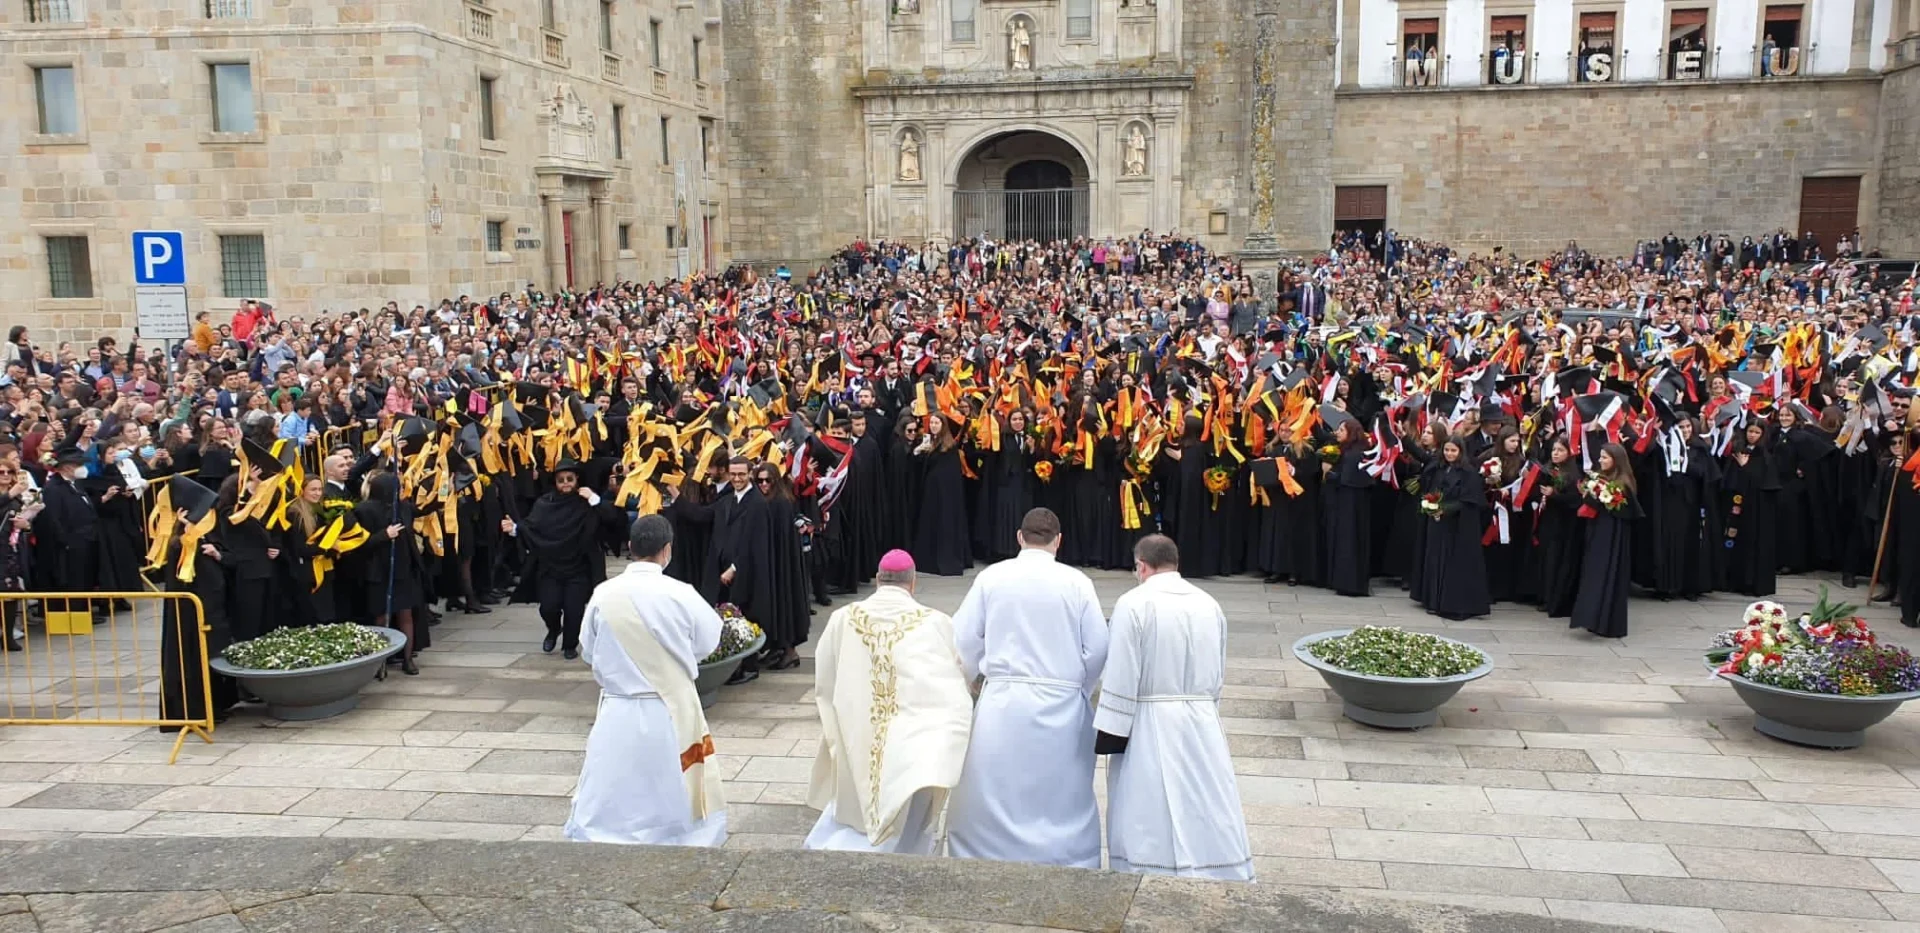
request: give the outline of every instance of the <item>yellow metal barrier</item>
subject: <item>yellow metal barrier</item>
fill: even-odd
[[[86,725],[179,728],[168,763],[174,762],[190,732],[212,743],[215,705],[203,605],[197,595],[181,592],[32,593],[0,592],[0,627],[26,630],[18,651],[0,650],[1,725]],[[37,607],[42,625],[27,624]]]

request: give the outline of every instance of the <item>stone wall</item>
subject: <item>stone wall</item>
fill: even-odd
[[[1626,253],[1636,240],[1705,229],[1740,234],[1797,226],[1801,178],[1815,174],[1862,175],[1860,223],[1869,245],[1876,241],[1876,137],[1880,82],[1877,76],[1781,82],[1625,85],[1605,88],[1547,87],[1339,93],[1332,171],[1334,184],[1387,184],[1389,224],[1404,235],[1442,240],[1470,250],[1502,245],[1526,252],[1551,251],[1574,239],[1595,252]],[[1918,116],[1905,123],[1909,150],[1920,125]]]
[[[1881,89],[1879,148],[1881,163],[1879,175],[1879,236],[1869,241],[1878,244],[1887,256],[1906,258],[1920,256],[1920,64],[1913,64],[1887,75]]]
[[[730,191],[729,253],[737,260],[772,266],[783,261],[799,271],[861,236],[868,226],[861,106],[850,91],[862,82],[861,24],[863,0],[787,0],[779,3],[727,0],[724,8]]]
[[[1180,211],[1180,232],[1201,236],[1210,249],[1227,253],[1238,249],[1245,237],[1250,201],[1247,137],[1251,112],[1248,102],[1252,81],[1251,40],[1252,18],[1248,0],[1184,0],[1183,66],[1191,70],[1195,86],[1187,97],[1186,150],[1183,157],[1184,196]],[[1226,235],[1208,235],[1210,214],[1224,210],[1229,221]]]

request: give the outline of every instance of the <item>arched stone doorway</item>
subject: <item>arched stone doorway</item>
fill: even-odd
[[[1048,132],[1025,130],[996,134],[975,145],[957,165],[954,196],[955,238],[984,237],[1000,241],[1054,241],[1087,235],[1089,227],[1089,190],[1091,178],[1085,158],[1073,144]]]

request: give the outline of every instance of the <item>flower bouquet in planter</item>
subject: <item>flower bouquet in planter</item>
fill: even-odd
[[[1325,632],[1307,636],[1293,646],[1294,657],[1318,671],[1329,686],[1343,701],[1343,713],[1353,721],[1384,728],[1420,728],[1437,723],[1437,710],[1467,683],[1491,673],[1492,665],[1484,653],[1470,645],[1438,636],[1393,628],[1369,626],[1349,631]]]
[[[343,623],[305,627],[282,628],[252,640],[232,644],[208,664],[213,672],[234,678],[267,703],[269,716],[285,720],[313,720],[337,715],[357,707],[358,692],[379,673],[386,658],[405,647],[405,636],[396,630]]]
[[[696,688],[703,706],[710,706],[717,700],[719,691],[743,660],[765,646],[766,638],[764,631],[756,624],[746,618],[735,604],[723,603],[715,608],[722,621],[720,638],[715,650],[699,663],[696,679]]]
[[[1886,718],[1905,700],[1920,697],[1920,662],[1906,649],[1881,643],[1866,621],[1856,615],[1857,605],[1832,602],[1824,586],[1813,609],[1792,617],[1779,602],[1760,600],[1746,607],[1741,627],[1716,635],[1705,656],[1708,663],[1756,713],[1756,730],[1776,738],[1816,747],[1845,748],[1862,744],[1866,728]]]

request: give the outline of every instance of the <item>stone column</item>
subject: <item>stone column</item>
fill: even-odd
[[[1173,117],[1169,114],[1155,114],[1153,118],[1153,134],[1148,155],[1150,175],[1154,180],[1154,197],[1151,223],[1154,233],[1163,234],[1175,227],[1179,212],[1180,176],[1174,169],[1177,152]]]
[[[559,191],[544,192],[545,228],[549,279],[546,290],[550,293],[557,292],[565,288],[567,282],[565,224],[561,199],[562,195]]]
[[[1119,188],[1118,180],[1121,176],[1121,131],[1119,117],[1099,117],[1096,122],[1096,131],[1094,135],[1094,164],[1089,165],[1090,233],[1097,237],[1119,237],[1138,232],[1120,229]]]
[[[1276,148],[1277,96],[1275,80],[1279,66],[1279,0],[1256,0],[1254,5],[1253,78],[1250,100],[1250,171],[1252,204],[1248,216],[1248,228],[1241,255],[1263,305],[1275,300],[1277,287],[1277,264],[1280,254],[1275,225],[1275,181],[1280,170]]]
[[[926,238],[943,245],[949,242],[953,225],[952,214],[953,197],[957,186],[949,183],[949,157],[947,151],[946,125],[939,123],[926,124],[922,148],[922,173],[926,194]]]
[[[602,181],[595,184],[592,200],[593,211],[597,234],[598,278],[601,283],[610,286],[617,282],[616,266],[618,247],[615,220],[611,198],[611,182]]]

